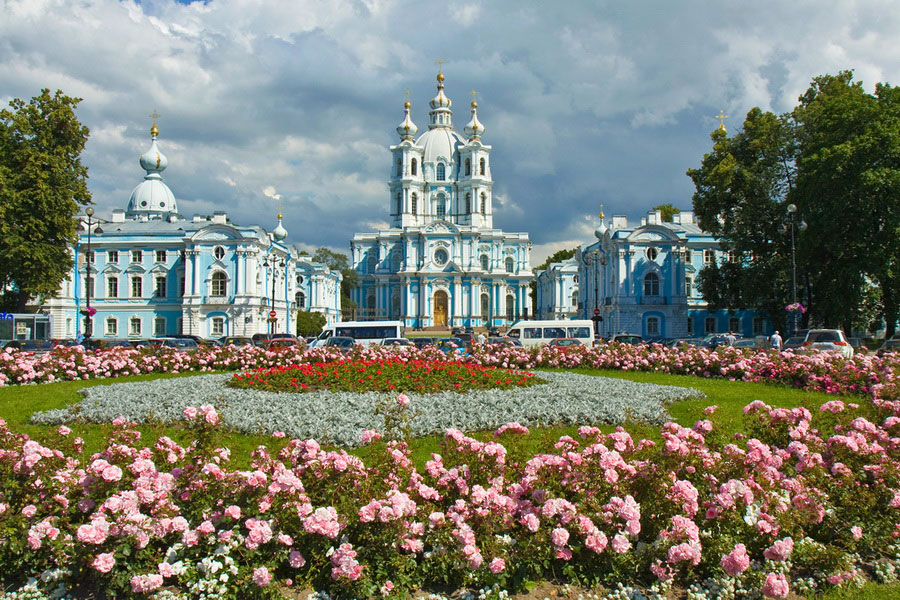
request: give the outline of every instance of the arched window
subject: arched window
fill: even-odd
[[[480,211],[482,215],[486,215],[486,193],[482,192],[480,198],[481,202]]]
[[[436,214],[437,218],[441,219],[445,218],[446,214],[446,206],[445,195],[441,194],[437,196],[436,205]]]
[[[306,304],[306,300],[304,291],[298,291],[295,295],[295,303],[297,308],[301,310],[305,310]]]
[[[377,267],[377,260],[376,249],[369,252],[367,259],[368,265],[368,272],[375,272]]]
[[[446,177],[445,165],[442,163],[438,163],[436,170],[436,179],[439,181],[444,181]]]
[[[483,319],[488,319],[490,315],[490,298],[488,294],[485,293],[481,295],[481,315]]]
[[[216,271],[213,275],[211,281],[211,296],[220,297],[226,296],[227,286],[226,274],[220,271]]]
[[[514,295],[510,294],[506,296],[506,319],[512,321],[515,317],[515,300]]]
[[[578,307],[579,302],[578,301],[578,292],[576,291],[572,293],[571,300],[571,306],[574,308]]]
[[[486,162],[484,158],[482,157],[479,162],[480,170],[480,175],[483,175],[482,176],[486,174]]]
[[[418,159],[414,158],[411,161],[411,167],[410,171],[412,176],[416,176],[417,174],[417,160]]]
[[[367,297],[367,307],[368,309],[373,311],[376,307],[376,298],[374,294],[372,294]]]
[[[418,214],[417,213],[417,195],[418,194],[414,193],[411,196],[411,213],[414,215]]]
[[[480,261],[482,270],[487,271],[489,270],[489,259],[487,255],[486,254],[482,254],[480,258]]]
[[[644,278],[644,287],[643,296],[658,296],[660,290],[659,277],[655,272],[650,272]]]
[[[402,158],[398,157],[396,162],[397,176],[401,176],[402,174]]]
[[[465,162],[465,175],[470,177],[471,173],[471,159],[466,157]]]
[[[396,198],[396,207],[395,214],[401,214],[402,212],[402,192],[398,192]]]
[[[402,262],[402,254],[400,250],[395,250],[392,254],[392,271],[397,272],[400,270]]]
[[[512,257],[507,257],[505,261],[505,268],[507,273],[513,273],[515,265]]]
[[[472,213],[471,212],[471,193],[467,191],[465,198],[465,210],[466,214]]]

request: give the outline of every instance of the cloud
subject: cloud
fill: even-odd
[[[689,209],[692,187],[684,171],[699,164],[721,108],[731,116],[726,124],[733,132],[753,105],[778,112],[790,110],[814,76],[852,67],[870,91],[878,81],[899,82],[900,48],[893,40],[900,25],[900,7],[889,1],[834,0],[825,11],[813,0],[756,2],[752,12],[739,2],[684,2],[600,3],[584,0],[555,4],[553,10],[512,0],[454,3],[443,8],[404,0],[305,0],[177,2],[173,0],[7,0],[0,28],[0,77],[4,104],[14,97],[30,98],[46,87],[84,98],[77,115],[93,131],[84,156],[91,175],[89,185],[100,210],[124,207],[131,190],[144,175],[135,158],[149,146],[150,111],[161,112],[159,145],[170,161],[164,176],[183,212],[225,210],[235,222],[272,227],[279,204],[292,242],[346,249],[353,234],[383,223],[388,214],[389,145],[396,143],[405,90],[411,90],[412,116],[422,132],[428,127],[428,100],[435,94],[436,59],[442,58],[457,131],[468,121],[469,91],[479,91],[479,119],[485,124],[494,180],[495,228],[529,232],[536,248],[551,248],[583,238],[575,225],[604,205],[607,214],[622,213],[634,220],[662,202]]]

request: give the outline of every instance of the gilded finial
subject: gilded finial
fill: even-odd
[[[154,111],[148,116],[153,119],[153,124],[150,131],[152,137],[157,137],[159,132],[157,125],[156,120],[161,117],[157,112],[155,108]]]
[[[442,59],[437,59],[436,63],[439,67],[439,72],[437,76],[437,81],[441,83],[444,81],[444,76],[442,70],[443,65],[446,62]]]
[[[280,220],[283,218],[282,212],[284,207],[280,206],[278,208],[277,206],[278,212],[277,218]]]
[[[469,93],[471,93],[473,97],[471,105],[472,108],[477,108],[478,104],[477,103],[477,96],[478,92],[475,90],[473,90]]]
[[[603,211],[603,204],[600,204],[600,211],[598,216],[601,220],[605,218],[605,215]]]
[[[411,105],[409,98],[410,96],[410,92],[411,91],[407,90],[403,93],[405,93],[406,99],[404,103],[404,108],[408,109],[409,107],[410,109]]]
[[[719,114],[715,116],[715,118],[720,120],[720,124],[719,129],[723,131],[727,131],[726,130],[724,123],[725,119],[729,117],[729,115],[724,114],[724,110],[720,110]]]

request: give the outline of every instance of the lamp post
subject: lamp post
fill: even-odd
[[[600,269],[598,265],[605,265],[605,259],[600,254],[598,249],[584,257],[585,264],[590,267],[596,267],[593,274],[594,284],[594,305],[593,314],[591,318],[594,322],[595,328],[595,335],[599,336],[600,332],[600,324],[602,321],[602,316],[600,315],[599,300],[599,289]]]
[[[276,275],[276,267],[286,267],[286,261],[282,259],[280,260],[276,257],[267,257],[263,263],[263,267],[271,267],[272,278],[271,312],[268,321],[270,323],[269,334],[271,335],[275,333],[276,327],[277,317],[274,316],[275,312]]]
[[[795,204],[789,203],[787,207],[790,223],[792,270],[792,302],[795,306],[798,302],[797,295],[797,277],[796,260],[795,227],[795,215],[797,208]],[[798,329],[797,325],[797,321],[799,317],[800,311],[794,309],[792,320],[792,335],[794,335]],[[802,219],[796,225],[797,229],[801,232],[807,230],[807,225]],[[783,235],[787,230],[787,225],[783,223],[778,229]]]
[[[94,210],[92,207],[87,207],[85,213],[88,219],[87,226],[87,240],[86,263],[86,290],[85,331],[84,338],[88,339],[92,336],[93,328],[93,324],[91,308],[92,282],[92,256],[91,241]],[[98,226],[98,234],[100,232]]]

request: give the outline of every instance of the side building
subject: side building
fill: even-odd
[[[225,212],[185,219],[178,213],[175,196],[160,176],[168,161],[157,146],[158,129],[155,122],[151,130],[152,145],[139,159],[146,176],[133,190],[126,209],[114,209],[108,219],[94,216],[92,209],[80,217],[78,242],[72,249],[74,270],[56,295],[39,307],[50,316],[51,338],[70,338],[88,335],[98,338],[141,338],[188,334],[209,338],[224,336],[249,336],[256,333],[294,333],[297,310],[322,312],[330,323],[340,318],[340,273],[315,262],[284,242],[287,235],[279,213],[277,226],[270,232],[257,225],[241,226],[232,223]]]
[[[471,102],[471,119],[464,129],[465,137],[453,130],[451,100],[444,94],[444,73],[438,73],[437,95],[431,100],[429,129],[415,140],[418,129],[410,117],[410,102],[405,103],[405,118],[397,129],[401,143],[390,147],[392,163],[389,191],[390,228],[372,233],[356,233],[351,242],[351,260],[360,280],[352,295],[358,306],[358,318],[401,320],[410,328],[503,325],[532,314],[529,287],[532,276],[530,264],[531,243],[527,233],[508,233],[493,227],[493,182],[490,161],[491,147],[481,142],[485,129],[477,115],[477,102]]]
[[[582,318],[581,314],[579,278],[579,262],[574,258],[551,264],[545,269],[535,274],[535,284],[536,288],[535,301],[535,318],[540,319],[553,320]]]
[[[578,248],[572,260],[577,264],[577,275],[568,277],[577,281],[577,318],[587,319],[596,315],[602,318],[599,327],[600,336],[607,337],[624,332],[638,334],[645,338],[684,338],[731,332],[742,336],[771,335],[774,326],[758,312],[739,308],[711,311],[697,288],[696,279],[703,266],[736,259],[719,249],[718,239],[698,227],[691,210],[675,214],[672,222],[664,222],[660,211],[650,211],[637,225],[629,224],[625,216],[617,215],[602,223],[595,233],[598,242]],[[564,273],[572,268],[564,262],[549,266],[547,273],[538,273],[538,282],[544,276],[549,283],[564,289]],[[548,304],[548,315],[570,310],[570,300],[564,296],[558,296],[563,304]]]

